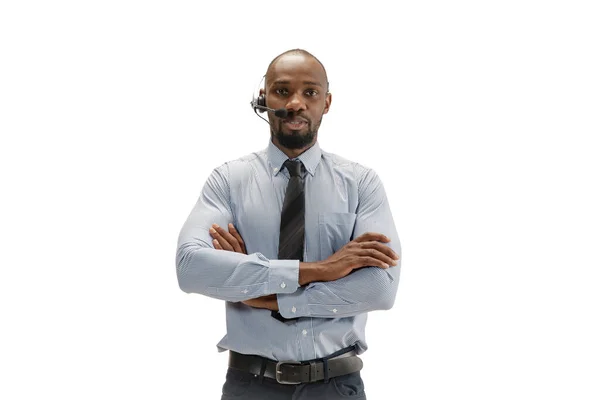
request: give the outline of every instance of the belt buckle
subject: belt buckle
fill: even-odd
[[[301,363],[296,361],[279,361],[276,365],[275,371],[276,371],[275,377],[277,382],[281,384],[299,384],[303,382],[301,380],[297,381],[291,381],[283,379],[282,375],[281,366],[285,364],[294,365],[301,365]]]

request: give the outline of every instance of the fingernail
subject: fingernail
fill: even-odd
[[[216,230],[215,229],[211,227],[209,230],[211,233],[216,233]]]

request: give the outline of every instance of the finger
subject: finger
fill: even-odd
[[[362,248],[358,253],[358,255],[363,256],[367,256],[380,260],[385,263],[391,265],[395,265],[397,264],[396,260],[392,257],[388,256],[386,253],[382,252],[376,248]]]
[[[243,253],[247,253],[246,252],[245,244],[241,236],[235,227],[231,222],[229,225],[228,224],[230,234],[236,238],[242,249]]]
[[[390,241],[390,239],[386,236],[380,233],[372,232],[367,232],[354,239],[355,243],[356,242],[377,241],[386,243]]]
[[[366,249],[374,249],[386,255],[390,258],[394,260],[399,260],[399,256],[394,250],[382,243],[373,241],[374,242],[362,242],[360,245],[361,248]]]
[[[228,243],[228,241],[221,236],[218,231],[217,232],[214,228],[210,228],[209,232],[210,232],[212,237],[216,240],[217,240],[221,247],[221,249],[229,251],[234,251],[233,247]]]
[[[241,252],[241,247],[236,238],[235,238],[228,232],[216,224],[213,224],[213,229],[215,229],[222,238],[227,241],[229,246],[231,247],[232,251],[239,252]]]
[[[355,267],[355,269],[358,268],[366,267],[370,266],[377,267],[384,269],[386,269],[390,267],[390,265],[386,263],[379,259],[372,257],[368,256],[364,256],[359,258],[359,267]]]
[[[234,252],[242,252],[242,249],[240,244],[237,239],[224,229],[219,226],[215,224],[213,226],[217,231],[232,247]]]
[[[212,242],[215,249],[219,250],[223,250],[223,249],[219,243],[218,240],[214,239],[213,238],[213,242]]]

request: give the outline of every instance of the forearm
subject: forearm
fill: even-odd
[[[181,229],[177,243],[176,266],[177,276],[180,288],[186,293],[197,293],[232,302],[244,301],[271,294],[294,292],[298,287],[298,261],[286,261],[270,260],[259,253],[249,255],[215,249],[212,244],[213,240],[209,232],[213,224],[224,226],[233,221],[233,217],[229,197],[228,167],[226,163],[212,172],[203,188],[199,198]]]
[[[384,268],[373,266],[356,269],[342,278],[333,280],[319,280],[322,275],[327,273],[327,265],[322,263],[301,264],[299,276],[300,284],[310,283],[295,293],[278,295],[279,313],[286,318],[305,316],[328,318],[332,318],[353,316],[371,311],[390,309],[394,304],[400,276],[400,261],[398,258],[397,265]],[[359,185],[359,202],[354,230],[354,239],[368,232],[379,232],[391,240],[386,244],[400,257],[401,247],[385,191],[379,178],[373,170],[357,170]]]
[[[190,242],[184,242],[178,246],[176,265],[178,282],[182,291],[189,293],[197,293],[223,300],[235,302],[247,300],[271,294],[286,294],[293,293],[298,287],[298,261],[286,260],[270,260],[258,253],[248,255],[232,252],[220,251],[198,243]]]
[[[277,295],[280,314],[285,318],[306,317],[335,318],[353,316],[372,311],[390,309],[394,303],[398,286],[400,271],[400,265],[386,269],[367,267],[356,270],[343,278],[334,281],[326,282],[315,281],[293,293]]]
[[[273,294],[274,295],[269,295],[256,298],[245,301],[243,303],[252,307],[257,308],[267,309],[273,311],[278,311],[277,297]]]

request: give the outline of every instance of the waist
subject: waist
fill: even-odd
[[[344,351],[325,358],[301,362],[293,361],[277,361],[255,355],[248,355],[230,351],[229,356],[229,367],[233,369],[272,379],[282,384],[296,384],[317,382],[359,371],[361,370],[363,365],[362,361],[358,356],[353,347]]]
[[[282,323],[271,316],[270,312],[258,309],[242,310],[233,303],[226,302],[227,311],[226,318],[227,333],[218,341],[217,346],[220,351],[227,351],[232,350],[241,353],[258,355],[276,360],[301,360],[321,358],[331,354],[339,349],[356,345],[359,355],[369,347],[365,337],[365,329],[367,314],[361,314],[354,317],[326,319],[322,318],[301,317],[296,322],[289,324]],[[295,339],[295,346],[290,346],[291,337]]]

